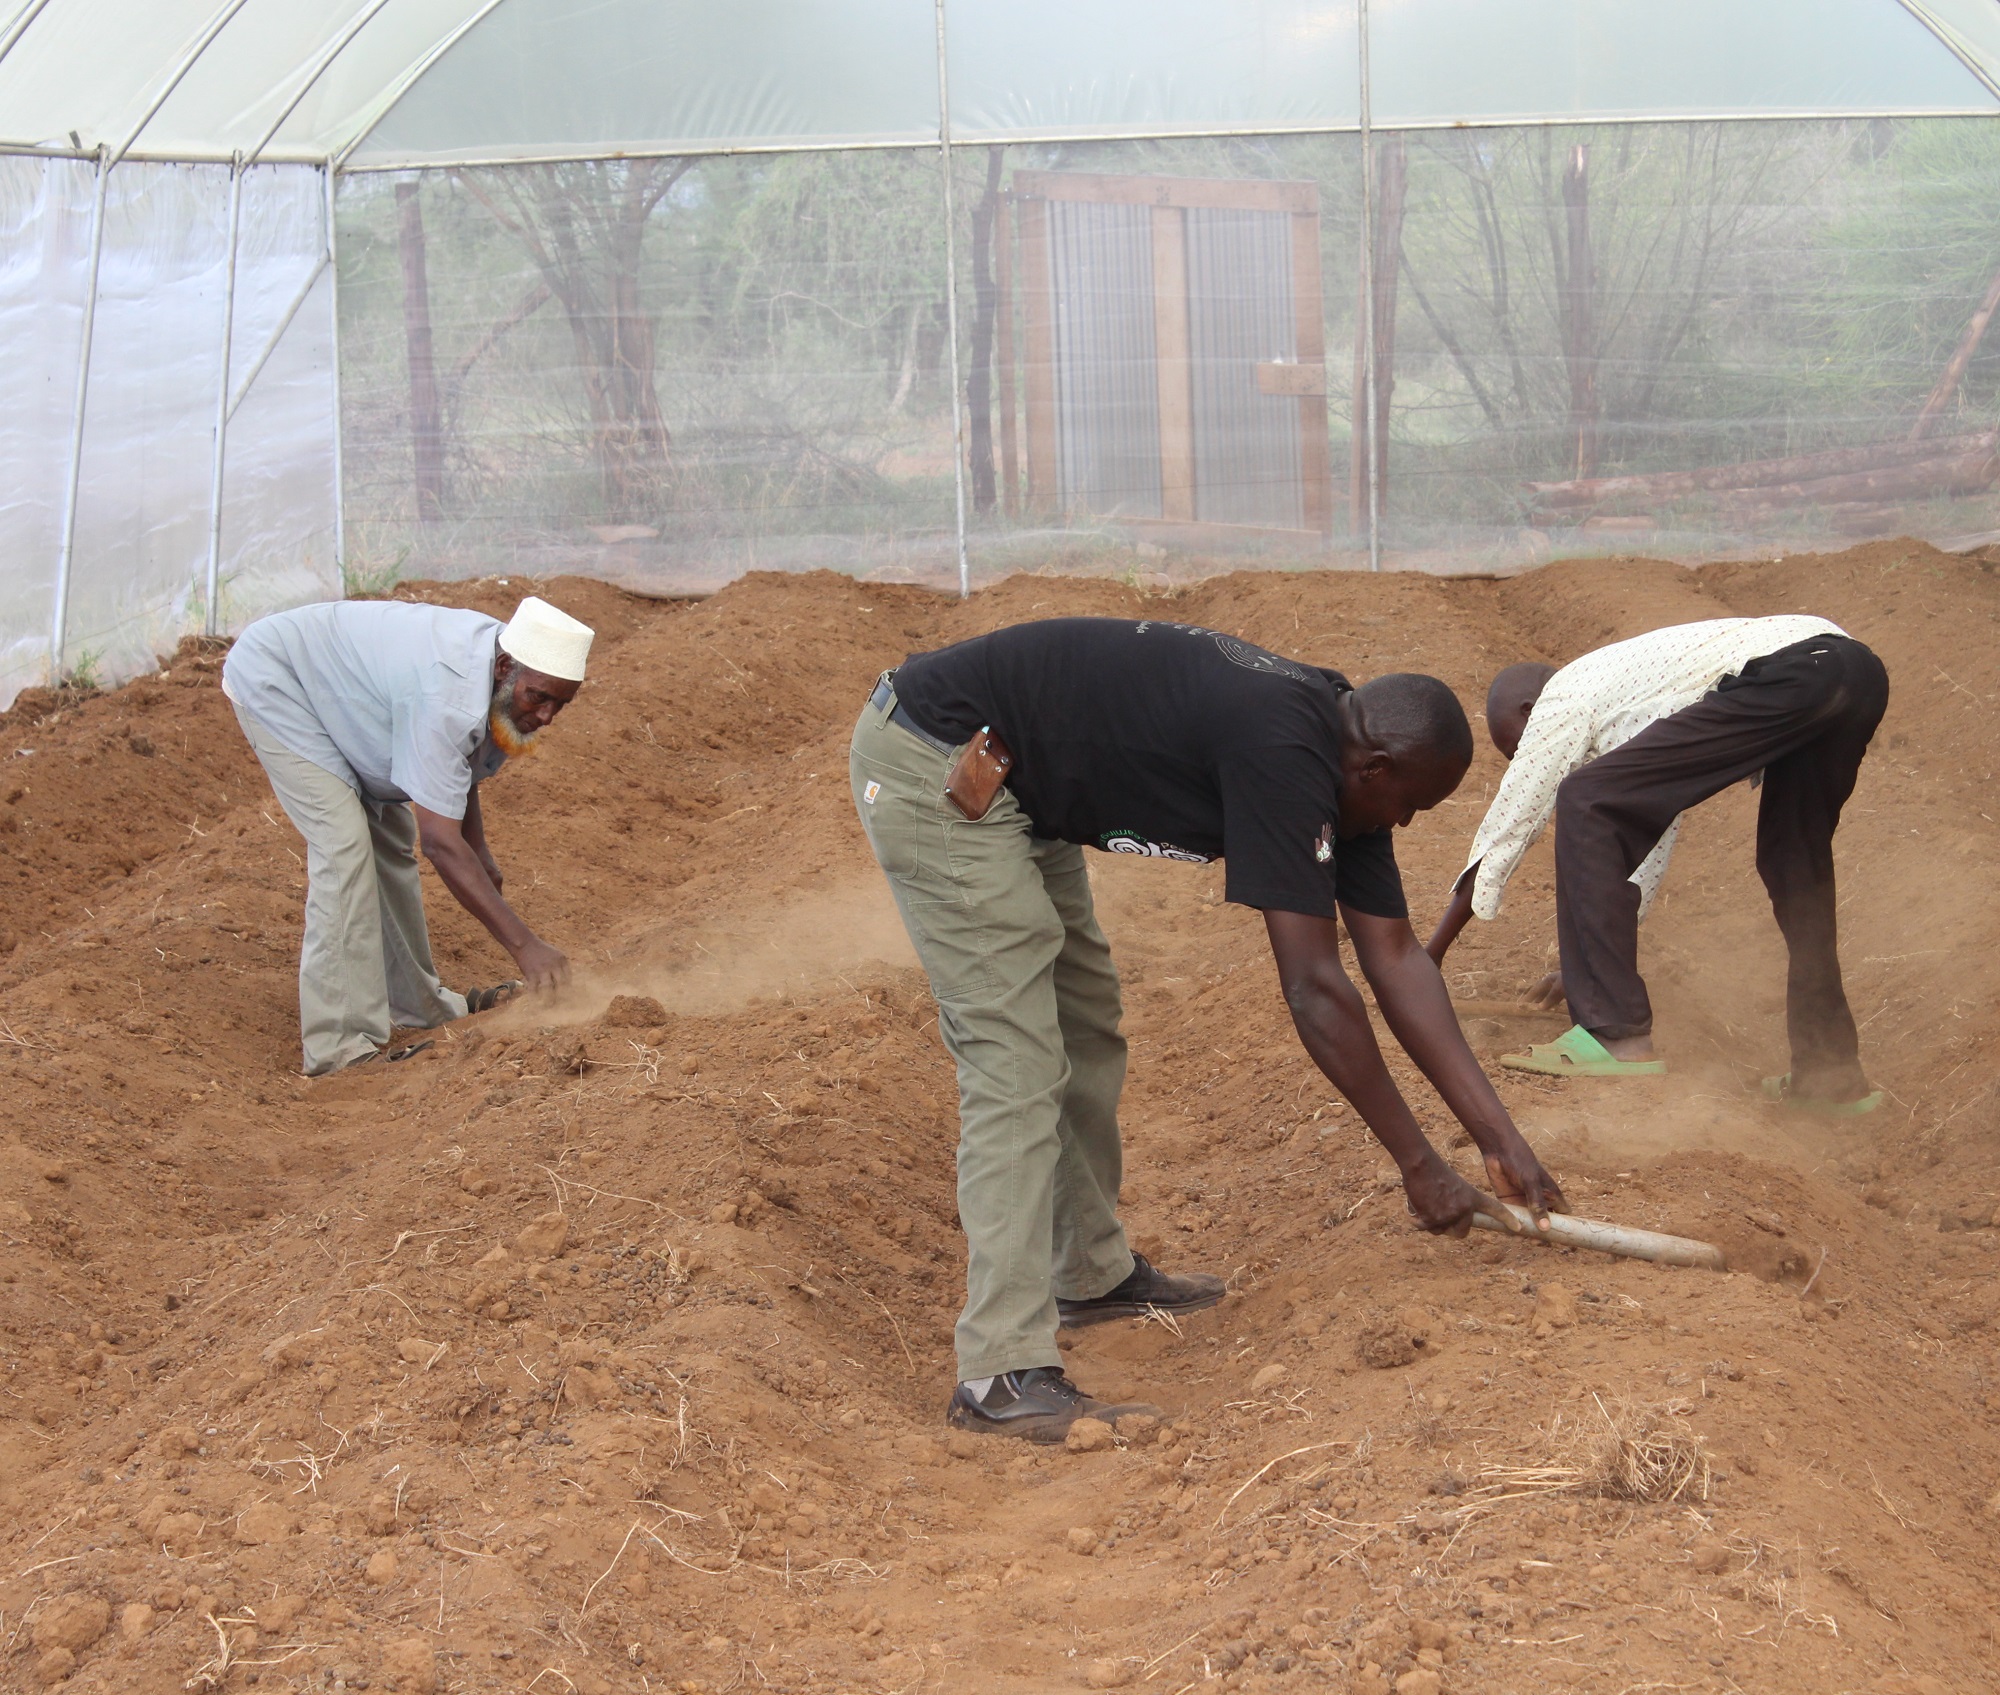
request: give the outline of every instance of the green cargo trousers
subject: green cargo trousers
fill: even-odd
[[[1092,1300],[1130,1275],[1134,1261],[1116,1212],[1122,1165],[1117,1107],[1127,1062],[1118,981],[1105,939],[1096,921],[1081,847],[1034,837],[1016,798],[1005,788],[982,820],[967,821],[942,794],[951,759],[868,705],[864,706],[851,743],[850,774],[857,810],[933,990],[944,1044],[956,1063],[960,1090],[957,1205],[968,1244],[967,1301],[954,1332],[961,1381],[1059,1364],[1057,1297]]]

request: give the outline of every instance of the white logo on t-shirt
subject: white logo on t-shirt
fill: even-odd
[[[1233,636],[1198,625],[1164,622],[1160,626],[1183,634],[1209,637],[1225,657],[1238,666],[1262,674],[1284,676],[1297,681],[1311,681],[1313,675],[1303,666]],[[1158,621],[1149,620],[1138,623],[1134,632],[1143,636]]]
[[[1100,839],[1100,847],[1107,852],[1131,854],[1201,864],[1211,863],[1213,856],[1146,839],[1130,831],[1110,831]]]

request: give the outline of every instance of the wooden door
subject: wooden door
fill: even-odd
[[[1049,515],[1092,514],[1143,527],[1325,536],[1331,528],[1317,186],[1310,182],[1196,179],[1019,171],[1011,183],[1024,321],[1023,368],[1029,505]],[[1010,406],[1003,412],[1003,451],[1012,451]]]

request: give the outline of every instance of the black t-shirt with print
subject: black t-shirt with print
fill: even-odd
[[[1039,836],[1120,852],[1200,862],[1225,859],[1227,899],[1256,908],[1334,917],[1337,902],[1380,917],[1408,916],[1389,830],[1340,841],[1337,699],[1352,687],[1341,675],[1282,658],[1235,637],[1195,626],[1149,620],[1066,618],[1021,624],[907,660],[894,676],[897,698],[921,728],[956,745],[990,724],[1016,757],[1009,785]]]

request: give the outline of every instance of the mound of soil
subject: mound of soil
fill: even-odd
[[[220,656],[193,643],[157,676],[90,698],[27,697],[0,731],[0,1459],[0,1686],[92,1689],[721,1690],[1711,1690],[1928,1692],[1986,1687],[1995,1653],[1991,1545],[2000,1499],[1993,772],[2000,588],[1987,565],[1896,542],[1825,557],[1688,569],[1644,559],[1566,563],[1508,581],[1249,573],[1157,589],[1022,576],[968,602],[831,576],[747,578],[699,605],[646,602],[580,579],[533,585],[599,628],[593,680],[538,753],[491,785],[486,813],[512,898],[580,967],[570,995],[467,1019],[410,1062],[309,1083],[295,1076],[300,853],[215,685]],[[1351,674],[1431,669],[1476,702],[1491,671],[1694,617],[1802,610],[1826,613],[1884,654],[1895,696],[1839,838],[1845,962],[1884,1113],[1829,1127],[1763,1106],[1755,1082],[1783,1065],[1783,954],[1750,861],[1754,796],[1733,791],[1693,815],[1642,944],[1671,1075],[1596,1088],[1498,1072],[1504,1097],[1586,1213],[1723,1242],[1737,1270],[1722,1276],[1414,1230],[1382,1154],[1297,1048],[1255,914],[1222,904],[1220,870],[1092,856],[1133,1037],[1126,1213],[1145,1252],[1229,1274],[1233,1297],[1210,1314],[1082,1332],[1067,1357],[1085,1387],[1167,1413],[1048,1453],[944,1432],[962,1254],[952,1197],[955,1087],[926,990],[850,812],[845,739],[875,673],[908,652],[1026,617],[1092,611],[1204,622]],[[1519,1002],[1554,953],[1547,843],[1524,866],[1502,919],[1467,933],[1447,976],[1485,1056],[1559,1027]],[[1407,832],[1400,852],[1421,924],[1439,907],[1502,766],[1485,748],[1461,794]],[[495,982],[509,963],[431,881],[433,935],[449,981]],[[504,614],[520,581],[399,590]],[[1451,1122],[1398,1053],[1392,1062],[1435,1139]]]

